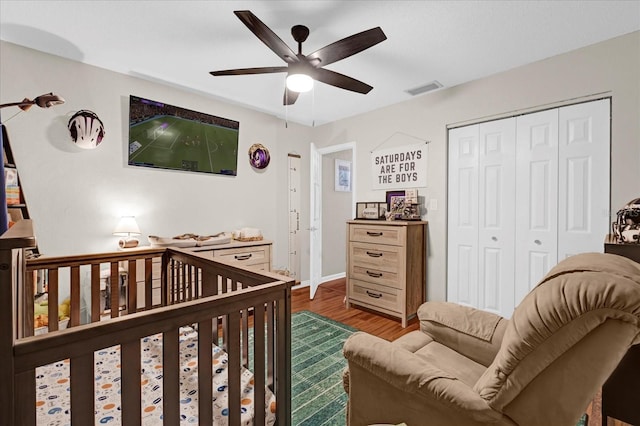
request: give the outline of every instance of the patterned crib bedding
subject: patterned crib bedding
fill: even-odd
[[[38,425],[57,426],[70,425],[69,359],[42,367],[36,369],[36,416]],[[95,352],[94,356],[95,366],[95,424],[121,425],[120,414],[120,349],[118,345]],[[141,346],[142,425],[155,425],[162,424],[162,334],[142,338]],[[198,424],[197,365],[197,333],[191,327],[183,327],[180,331],[180,408],[182,424]],[[213,344],[212,353],[213,375],[213,412],[215,425],[228,425],[227,364],[228,354],[217,346]],[[253,425],[254,398],[253,373],[242,367],[241,378],[241,390],[243,396],[241,402],[241,425]],[[265,397],[266,415],[266,425],[275,425],[275,395],[267,388]]]

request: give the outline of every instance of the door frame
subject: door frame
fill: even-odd
[[[350,142],[321,148],[316,148],[315,144],[311,143],[310,146],[311,153],[310,158],[310,214],[309,229],[310,233],[309,242],[310,253],[309,251],[310,298],[313,299],[317,290],[318,286],[324,282],[334,278],[323,280],[322,273],[322,224],[323,220],[322,213],[322,192],[324,189],[322,186],[322,161],[320,161],[320,169],[316,171],[316,163],[313,158],[315,153],[319,154],[321,160],[327,154],[343,151],[351,151],[352,162],[351,173],[351,194],[352,200],[351,205],[352,213],[352,217],[355,217],[356,183],[356,142]],[[314,218],[314,211],[319,211],[319,219]],[[320,189],[320,194],[313,194],[316,187]],[[316,184],[316,175],[320,181],[318,187]],[[316,197],[319,204],[316,206]],[[320,250],[316,249],[320,246]]]

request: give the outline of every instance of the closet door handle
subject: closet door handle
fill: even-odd
[[[371,277],[378,278],[382,277],[383,274],[381,273],[372,272],[367,270],[366,273]]]
[[[233,257],[237,260],[247,260],[251,258],[252,256],[252,254],[250,252],[249,254],[241,255],[236,255]]]
[[[378,237],[383,235],[383,232],[375,232],[367,231],[367,235],[369,236]]]
[[[375,298],[381,298],[382,296],[382,294],[380,293],[374,293],[367,290],[366,292],[368,296]]]
[[[537,245],[541,245],[542,244],[540,240],[536,239],[535,241],[534,239],[534,243]]]
[[[372,257],[378,258],[383,256],[383,253],[379,253],[375,252],[366,251],[366,254]]]
[[[491,240],[495,242],[499,241],[497,240],[499,239],[495,236],[491,237]]]

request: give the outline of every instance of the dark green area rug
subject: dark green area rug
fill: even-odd
[[[342,372],[346,365],[346,361],[342,354],[342,348],[345,341],[356,329],[308,311],[303,311],[292,314],[292,425],[301,426],[312,426],[327,425],[344,426],[346,422],[346,410],[347,396],[342,385]]]

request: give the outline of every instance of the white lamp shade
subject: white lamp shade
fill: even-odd
[[[286,79],[286,85],[289,90],[296,92],[306,92],[310,91],[313,87],[313,79],[308,75],[299,73],[297,74],[289,74]]]
[[[140,235],[141,232],[136,221],[134,216],[125,216],[122,217],[113,231],[113,235],[119,236],[123,236]]]

